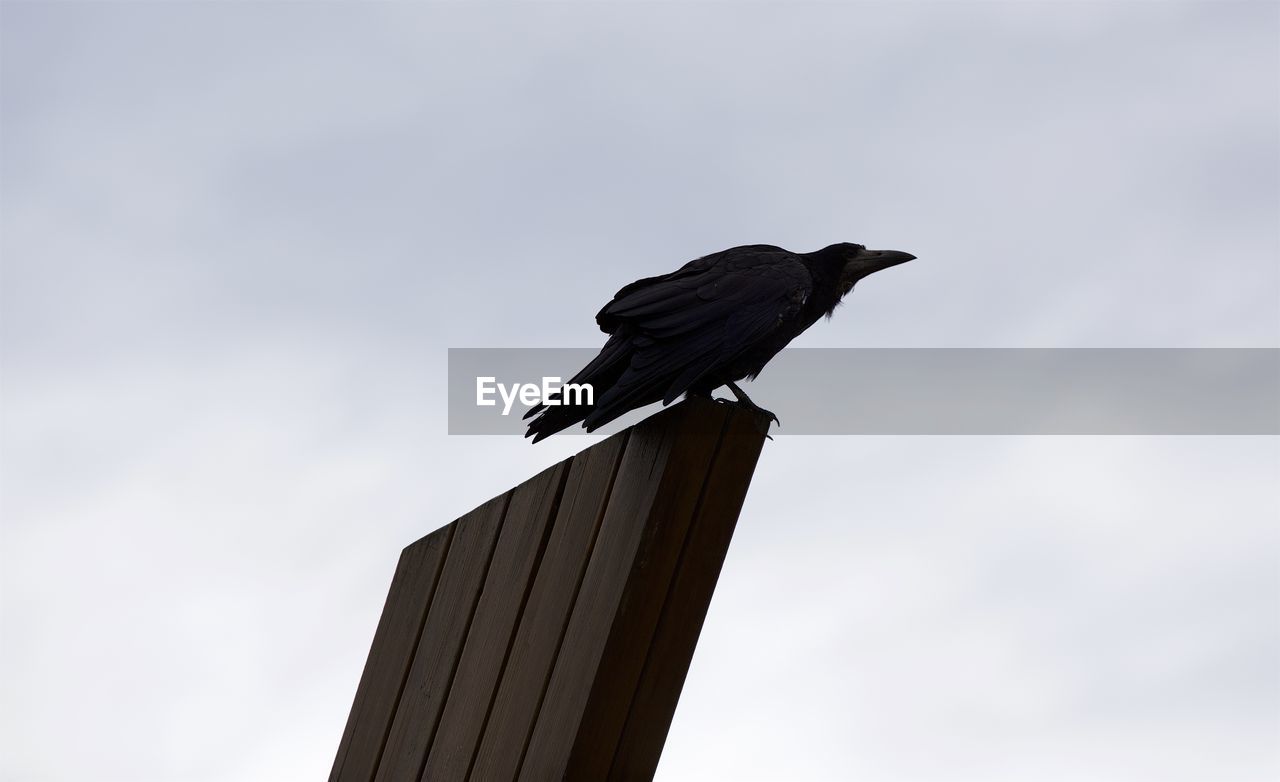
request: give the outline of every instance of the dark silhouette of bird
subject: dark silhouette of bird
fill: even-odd
[[[754,379],[779,351],[823,316],[829,317],[858,281],[872,273],[915,259],[907,252],[870,250],[859,244],[838,243],[812,253],[796,253],[771,245],[740,246],[699,258],[670,274],[638,280],[622,288],[596,315],[597,325],[610,337],[598,355],[568,382],[593,386],[594,404],[538,404],[523,417],[530,419],[526,435],[536,442],[580,422],[589,432],[630,411],[660,400],[665,406],[683,394],[705,396],[725,385],[741,403],[779,423],[776,415],[754,404],[735,383],[745,378]]]

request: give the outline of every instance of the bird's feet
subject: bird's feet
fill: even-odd
[[[769,433],[772,423],[781,426],[779,418],[771,411],[758,406],[748,400],[747,402],[741,402],[740,405],[754,413],[757,417],[757,421],[763,422],[762,431],[766,438],[772,440],[773,438]]]
[[[771,411],[761,407],[752,401],[749,396],[734,383],[730,382],[727,386],[737,399],[739,405],[756,414],[757,418],[764,421],[763,432],[767,439],[773,439],[769,433],[771,423],[781,426],[779,417]],[[726,402],[730,400],[716,400]]]

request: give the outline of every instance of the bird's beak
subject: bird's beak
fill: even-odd
[[[913,260],[915,256],[906,252],[891,250],[862,250],[845,264],[841,278],[841,282],[846,288],[846,292],[859,280],[878,271]]]
[[[864,276],[890,267],[913,260],[917,257],[907,252],[892,250],[865,250],[859,254],[856,260]]]

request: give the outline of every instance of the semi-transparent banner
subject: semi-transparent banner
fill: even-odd
[[[1146,349],[825,349],[789,348],[774,358],[757,381],[739,384],[757,404],[776,413],[782,424],[772,429],[773,435],[922,434],[1023,434],[1280,435],[1280,350],[1264,348]],[[597,349],[455,348],[448,351],[448,433],[523,435],[522,415],[549,390],[576,397],[605,389],[564,389],[563,385],[596,355]],[[622,418],[599,431],[614,432],[660,409],[656,403]],[[565,433],[582,433],[578,426]]]

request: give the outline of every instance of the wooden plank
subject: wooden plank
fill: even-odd
[[[685,425],[681,436],[681,451],[700,445],[702,455],[695,465],[663,475],[662,482],[671,484],[661,495],[670,498],[668,504],[655,504],[646,523],[618,612],[612,627],[565,774],[568,779],[601,780],[608,774],[662,609],[686,536],[706,488],[706,479],[721,442],[729,408],[700,400],[693,402],[701,407],[696,426]],[[722,414],[714,419],[710,414],[711,408]]]
[[[542,554],[572,460],[566,460],[522,484],[514,490],[467,638],[422,775],[423,780],[461,780],[466,778],[502,672],[538,560]]]
[[[626,449],[591,558],[518,778],[537,781],[567,778],[572,760],[574,769],[571,779],[599,780],[607,773],[661,605],[675,561],[671,541],[679,551],[727,415],[725,407],[703,400],[693,400],[652,417],[636,427]],[[592,745],[597,738],[608,746]]]
[[[458,658],[469,627],[510,496],[509,492],[493,499],[454,522],[456,529],[387,740],[375,779],[379,782],[400,782],[418,779],[454,674]]]
[[[624,431],[578,454],[572,463],[554,525],[538,570],[469,777],[475,780],[513,780],[519,767],[577,595],[628,437]]]
[[[763,444],[762,427],[768,424],[747,410],[738,409],[731,416],[707,479],[700,504],[681,553],[677,569],[665,602],[613,761],[608,779],[623,781],[653,779],[706,614]]]
[[[329,782],[370,782],[373,778],[420,635],[443,562],[447,553],[453,529],[451,524],[406,547],[401,553],[384,606],[331,774]]]
[[[401,558],[331,776],[331,782],[470,779],[477,781],[639,779],[652,777],[763,440],[762,424],[745,410],[695,399],[670,408],[546,471],[405,550]]]

